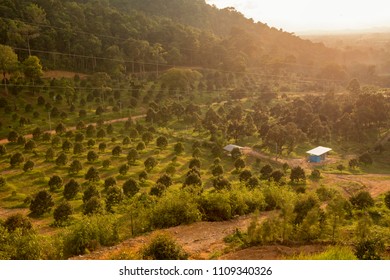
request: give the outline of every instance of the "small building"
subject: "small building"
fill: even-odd
[[[244,148],[242,147],[237,145],[231,144],[228,145],[223,148],[223,150],[229,153],[230,154],[234,148],[238,148],[240,151]]]
[[[306,152],[308,155],[309,153],[309,162],[314,163],[318,163],[322,162],[326,160],[326,154],[333,149],[329,148],[320,146],[318,147]]]

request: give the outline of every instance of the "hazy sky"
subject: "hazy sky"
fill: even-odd
[[[272,27],[283,28],[285,31],[298,33],[303,31],[320,30],[327,31],[353,29],[368,29],[376,27],[390,27],[390,0],[206,0],[207,3],[214,4],[219,8],[229,7],[232,6],[249,18],[265,23]]]

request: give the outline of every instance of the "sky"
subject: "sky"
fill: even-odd
[[[390,0],[205,0],[209,4],[215,4],[218,8],[233,7],[247,17],[260,22],[267,23],[269,27],[281,28],[287,32],[302,33],[310,33],[310,31],[333,31],[356,30],[367,30],[375,28],[390,28]]]

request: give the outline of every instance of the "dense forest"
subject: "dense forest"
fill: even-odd
[[[2,0],[0,4],[0,69],[3,75],[0,95],[0,259],[65,259],[84,254],[159,230],[204,222],[201,226],[226,221],[247,220],[247,227],[237,228],[223,239],[225,251],[208,252],[208,256],[185,252],[173,237],[158,236],[142,250],[106,255],[113,259],[209,259],[256,246],[328,246],[325,252],[331,256],[300,256],[300,258],[325,258],[372,259],[389,258],[390,206],[389,172],[390,140],[389,124],[390,104],[389,76],[364,55],[349,56],[349,49],[327,47],[246,18],[233,8],[219,9],[200,0],[83,0],[75,1],[41,0],[36,1]],[[318,145],[332,147],[329,157],[323,164],[308,164],[306,151]],[[231,151],[224,150],[228,144],[239,145]]]

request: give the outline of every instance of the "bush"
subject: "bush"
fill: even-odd
[[[350,199],[351,204],[356,208],[360,210],[374,206],[374,201],[369,192],[365,191],[362,191],[352,196]]]
[[[188,254],[184,251],[182,247],[176,243],[174,239],[170,236],[165,234],[161,234],[152,238],[149,244],[146,245],[141,251],[142,259],[147,260],[185,260],[188,258]]]
[[[158,202],[152,210],[150,219],[150,223],[153,228],[167,228],[184,224],[189,224],[200,220],[201,216],[196,203],[192,195],[188,193],[184,192],[177,193],[167,192]]]
[[[201,211],[205,220],[210,221],[219,221],[228,220],[232,218],[232,209],[230,203],[229,195],[226,193],[217,192],[213,193],[209,193],[202,196],[199,203]]]
[[[378,238],[369,238],[371,239],[363,240],[359,241],[355,246],[355,253],[356,257],[360,260],[381,260],[381,255],[383,252],[385,248],[384,249],[384,244],[382,240]]]
[[[90,216],[85,218],[74,226],[65,234],[63,247],[64,251],[64,257],[68,258],[75,255],[81,255],[95,250],[101,246],[111,246],[116,244],[119,240],[117,220],[110,216]]]
[[[4,227],[10,232],[12,232],[19,228],[20,230],[21,228],[22,234],[23,234],[31,230],[32,228],[32,224],[29,218],[26,217],[19,213],[17,213],[7,218],[4,223]]]

